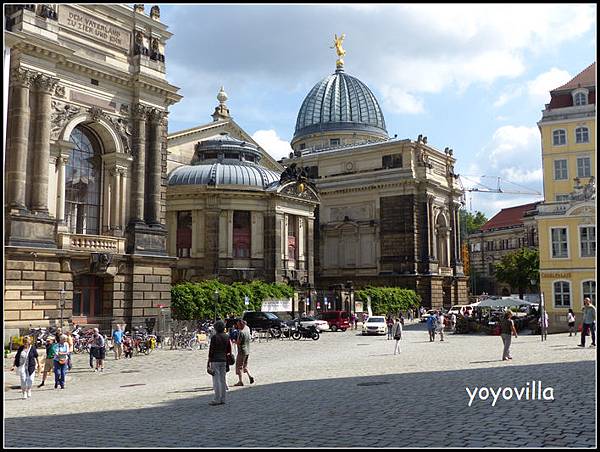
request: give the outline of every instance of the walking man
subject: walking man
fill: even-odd
[[[387,339],[390,340],[393,338],[392,330],[394,326],[394,320],[392,316],[390,315],[389,314],[386,320],[387,328]]]
[[[510,350],[512,335],[516,338],[517,337],[517,332],[512,319],[512,312],[510,310],[506,312],[504,320],[502,321],[501,330],[501,335],[504,346],[503,354],[502,359],[503,361],[512,359],[512,356],[510,354]]]
[[[402,324],[400,321],[400,319],[396,318],[393,327],[392,331],[393,337],[396,342],[395,346],[394,355],[399,354],[400,352],[400,341],[402,338],[402,334],[403,330],[402,328]]]
[[[435,338],[436,319],[435,315],[430,315],[427,319],[427,330],[428,328],[430,342],[434,342]]]
[[[55,338],[51,336],[48,336],[46,344],[46,352],[45,363],[41,383],[37,386],[40,388],[45,385],[45,380],[49,372],[53,372],[54,367],[53,361],[57,346],[56,347]]]
[[[445,325],[444,324],[445,320],[444,315],[442,310],[438,311],[437,320],[437,328],[441,338],[440,341],[444,341],[444,329]]]
[[[250,384],[254,384],[254,379],[250,374],[248,370],[248,361],[250,350],[251,332],[245,321],[240,319],[237,324],[237,327],[239,331],[238,335],[237,344],[238,351],[236,361],[236,374],[238,375],[239,381],[233,386],[243,386],[242,375],[244,373],[248,374]]]
[[[115,357],[116,361],[122,357],[123,349],[123,333],[119,324],[116,325],[116,329],[117,330],[113,331],[112,336],[114,344],[114,349]]]
[[[591,346],[596,346],[595,342],[596,340],[595,328],[596,312],[596,308],[591,302],[590,298],[586,297],[584,300],[584,306],[582,316],[582,323],[581,344],[578,344],[579,347],[585,347],[585,338],[589,331],[591,332],[591,336],[592,340]]]

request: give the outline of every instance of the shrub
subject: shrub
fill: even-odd
[[[415,308],[419,306],[421,302],[421,298],[414,290],[394,287],[376,287],[368,286],[367,288],[356,291],[356,294],[365,304],[370,296],[372,310],[375,315],[385,315],[389,313],[397,314],[400,311],[404,311],[410,308]]]

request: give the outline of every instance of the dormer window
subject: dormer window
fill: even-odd
[[[587,105],[588,103],[588,91],[585,89],[580,89],[578,90],[577,90],[572,93],[573,97],[573,104],[576,106],[580,106]]]

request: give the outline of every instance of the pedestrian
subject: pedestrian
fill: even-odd
[[[215,394],[214,400],[208,403],[212,406],[225,404],[226,388],[227,356],[232,354],[231,343],[229,337],[224,331],[226,326],[223,321],[219,320],[214,325],[215,333],[211,338],[209,348],[207,367],[207,372],[212,375],[213,387]]]
[[[422,305],[419,310],[419,318],[420,318],[424,315],[426,311],[424,307]]]
[[[19,374],[22,393],[22,399],[31,398],[31,391],[35,377],[36,367],[40,373],[41,367],[36,347],[32,346],[32,339],[29,335],[24,338],[23,345],[18,348],[11,371],[17,370],[18,376]]]
[[[74,350],[74,338],[71,330],[66,332],[67,337],[66,341],[69,347],[67,366],[69,371],[72,369],[72,358]]]
[[[68,369],[68,364],[67,364],[69,348],[67,341],[66,343],[67,336],[63,334],[60,338],[53,361],[54,366],[55,380],[55,388],[56,390],[60,384],[61,389],[64,389],[66,377]]]
[[[392,316],[390,315],[389,314],[386,320],[387,330],[387,339],[390,340],[393,338],[392,331],[394,324],[394,320]]]
[[[512,311],[508,310],[506,313],[501,325],[501,335],[504,346],[502,360],[511,360],[510,347],[513,334],[516,339],[518,337],[517,333],[512,316],[513,316]]]
[[[426,321],[427,325],[427,330],[428,328],[430,342],[434,342],[435,338],[436,320],[436,319],[435,315],[430,315],[427,319]]]
[[[591,346],[593,347],[597,345],[595,343],[596,337],[595,328],[596,312],[596,308],[591,302],[590,298],[586,297],[584,300],[584,305],[582,313],[582,322],[581,343],[577,345],[580,347],[585,347],[585,338],[588,334],[590,332],[592,340]]]
[[[568,320],[569,332],[569,337],[571,337],[574,333],[576,336],[576,331],[575,327],[576,319],[574,314],[573,309],[570,308],[568,311],[567,320]]]
[[[543,336],[544,340],[547,340],[547,332],[549,323],[548,320],[548,313],[544,310],[542,315],[541,313],[538,322],[540,329],[541,335]],[[542,321],[543,318],[543,323]]]
[[[236,373],[238,375],[239,381],[233,386],[243,386],[242,375],[244,373],[248,374],[250,384],[253,384],[255,380],[250,374],[248,368],[248,362],[250,351],[251,332],[245,321],[240,319],[237,324],[237,327],[239,331],[238,335],[237,344]]]
[[[411,307],[409,310],[408,308],[408,321],[411,322],[413,321],[413,311]]]
[[[133,356],[133,343],[132,338],[127,333],[123,338],[123,347],[124,357],[127,358],[132,358]]]
[[[122,332],[121,327],[118,323],[115,329],[112,334],[113,341],[114,345],[115,360],[121,359],[123,352],[123,330]]]
[[[59,344],[58,343],[60,342],[60,337],[63,333],[62,332],[62,328],[58,327],[56,330],[55,335],[55,343]]]
[[[456,329],[457,317],[455,313],[452,313],[451,320],[451,324],[452,332],[455,332]]]
[[[230,319],[232,325],[229,331],[228,338],[230,342],[230,344],[232,348],[232,354],[233,352],[233,346],[237,344],[237,340],[239,335],[239,331],[237,328],[238,319]]]
[[[357,329],[357,318],[356,313],[352,313],[351,318],[352,329],[355,330]]]
[[[105,346],[105,340],[103,336],[99,332],[98,328],[94,328],[94,333],[91,346],[92,354],[96,361],[96,366],[94,370],[96,372],[103,372],[104,368],[103,362],[105,358],[106,349]]]
[[[46,377],[47,377],[48,373],[53,372],[53,359],[57,348],[57,344],[53,336],[48,336],[46,343],[46,351],[44,367],[41,383],[37,386],[40,388],[44,386]]]
[[[444,321],[445,323],[445,317],[442,310],[439,310],[437,316],[437,331],[439,332],[440,336],[440,341],[444,341],[444,330],[445,326]]]
[[[401,323],[399,318],[396,318],[393,327],[393,337],[396,342],[394,351],[394,355],[399,354],[400,352],[400,341],[402,338],[403,328],[402,323]]]

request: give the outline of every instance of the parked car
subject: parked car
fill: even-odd
[[[275,329],[281,331],[281,329],[286,327],[286,323],[276,315],[274,313],[268,312],[247,311],[243,315],[243,320],[247,323],[251,330],[262,330]]]
[[[426,322],[428,318],[436,313],[436,310],[427,310],[426,313],[421,316],[421,318],[420,322]]]
[[[386,317],[384,316],[370,316],[364,324],[363,322],[362,333],[363,335],[372,334],[387,334],[387,330]]]
[[[349,316],[348,312],[344,311],[325,311],[317,316],[317,319],[323,320],[328,322],[330,330],[334,332],[338,330],[345,331],[350,327],[349,320]]]
[[[323,320],[319,320],[314,317],[308,316],[302,316],[295,319],[295,322],[299,323],[301,327],[307,328],[311,326],[315,326],[319,332],[329,330],[329,325],[327,321]]]

